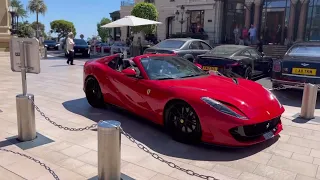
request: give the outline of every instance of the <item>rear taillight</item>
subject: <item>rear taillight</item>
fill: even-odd
[[[239,66],[240,64],[237,62],[234,63],[226,65],[229,67]]]
[[[276,72],[281,72],[281,62],[279,61],[274,61],[273,64],[273,71]]]

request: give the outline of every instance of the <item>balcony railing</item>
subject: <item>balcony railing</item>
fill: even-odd
[[[135,3],[134,0],[124,0],[126,1],[121,1],[121,6],[134,6]]]

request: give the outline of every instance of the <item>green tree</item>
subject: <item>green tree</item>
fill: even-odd
[[[35,32],[35,31],[31,26],[28,21],[23,21],[25,22],[19,22],[18,25],[18,31],[17,33],[18,37],[28,38],[32,38],[34,36]]]
[[[20,0],[10,0],[10,3],[12,7],[16,7],[17,9],[17,20],[18,22],[18,18],[21,17],[23,19],[28,17],[27,14],[27,12]]]
[[[149,3],[141,2],[136,4],[135,5],[131,11],[131,15],[142,18],[156,21],[158,18],[158,12],[154,4],[153,3]],[[156,31],[156,25],[147,25],[143,26],[140,26],[132,27],[133,32],[135,33],[142,32],[145,34],[154,34]]]
[[[45,3],[44,4],[44,0],[29,0],[28,7],[27,7],[30,12],[32,13],[36,13],[36,21],[39,26],[39,18],[38,20],[39,13],[40,14],[45,15],[46,11],[47,11],[47,7]],[[39,30],[39,27],[38,25],[36,29],[37,30]],[[36,31],[37,33],[36,37],[37,36],[38,38],[38,31]]]
[[[54,20],[56,21],[52,21],[50,24],[52,32],[57,33],[58,35],[58,40],[60,40],[62,38],[68,37],[67,36],[69,32],[72,32],[76,37],[76,30],[73,23],[65,20]]]
[[[36,23],[38,22],[33,22],[32,24],[31,22],[31,27],[35,30],[37,30],[37,27],[39,27],[39,31],[44,32],[45,30],[45,25],[40,22]]]
[[[99,23],[97,23],[97,28],[98,34],[101,38],[103,42],[107,41],[107,39],[111,33],[111,29],[109,28],[104,28],[100,27],[111,22],[111,20],[109,19],[104,17],[104,19],[103,17]]]

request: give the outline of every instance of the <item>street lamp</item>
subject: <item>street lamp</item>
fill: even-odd
[[[17,22],[15,22],[15,17],[17,14],[18,7],[17,9],[17,7],[9,6],[9,12],[11,15],[11,27],[10,32],[11,30],[11,35],[15,35],[17,30],[16,28]]]
[[[180,11],[178,10],[177,9],[175,13],[176,17],[177,21],[178,19],[180,24],[181,24],[181,35],[183,30],[183,25],[185,22],[184,16],[185,12],[187,14],[189,14],[189,12],[187,9],[186,11],[184,6],[183,4],[180,8]],[[179,20],[179,17],[180,13],[181,15],[181,19]]]

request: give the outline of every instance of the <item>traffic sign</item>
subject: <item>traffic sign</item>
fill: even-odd
[[[14,72],[21,72],[21,66],[23,66],[24,65],[26,69],[26,73],[30,73],[39,74],[40,72],[40,62],[39,45],[39,41],[35,38],[22,38],[12,37],[10,43],[10,52],[11,70]],[[24,61],[24,63],[23,64],[20,62]]]

